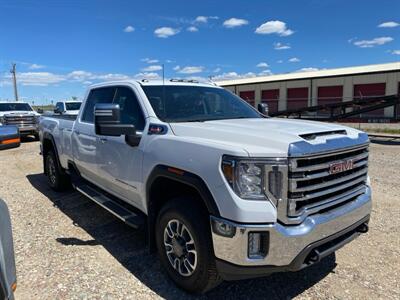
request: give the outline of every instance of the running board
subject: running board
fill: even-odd
[[[95,188],[83,183],[83,184],[74,185],[75,189],[105,209],[124,222],[128,225],[134,228],[140,228],[145,224],[145,220],[143,216],[137,214],[121,205],[115,201],[105,195],[100,191]]]

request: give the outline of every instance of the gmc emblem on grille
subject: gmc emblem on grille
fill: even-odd
[[[344,161],[336,163],[330,165],[329,172],[331,174],[335,174],[353,169],[354,168],[354,164],[353,160],[346,160],[348,161]]]

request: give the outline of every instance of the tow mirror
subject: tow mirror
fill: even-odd
[[[60,107],[56,107],[55,109],[54,107],[54,113],[59,114],[61,114],[62,113],[60,109],[58,108]]]
[[[258,106],[258,111],[262,114],[266,116],[268,116],[268,104],[264,103],[259,103]]]
[[[125,135],[125,139],[128,144],[132,146],[137,146],[140,141],[140,136],[137,135],[135,126],[132,124],[121,124],[120,111],[120,106],[117,104],[100,103],[95,105],[94,112],[95,133],[98,135],[111,136],[118,136]]]

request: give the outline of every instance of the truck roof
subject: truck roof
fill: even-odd
[[[158,86],[162,85],[169,86],[200,86],[207,87],[222,88],[212,82],[201,82],[196,80],[176,79],[166,79],[165,81],[161,80],[150,80],[144,79],[142,80],[132,80],[112,81],[99,83],[89,86],[89,88],[92,88],[104,86],[120,84],[138,84],[142,86]]]

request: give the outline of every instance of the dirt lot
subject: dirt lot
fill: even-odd
[[[38,142],[28,142],[15,149],[0,152],[0,196],[8,203],[12,216],[18,274],[17,299],[98,299],[185,298],[190,297],[175,287],[164,274],[155,255],[147,254],[144,234],[133,230],[76,192],[57,194],[48,189],[43,172]],[[371,144],[370,172],[374,193],[374,205],[370,232],[338,251],[336,257],[332,256],[317,265],[299,272],[277,274],[264,278],[223,284],[202,298],[245,298],[286,299],[290,298],[309,299],[400,299],[400,144],[394,145]]]

